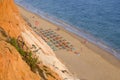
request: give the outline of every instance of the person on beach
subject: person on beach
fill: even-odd
[[[78,52],[74,52],[75,54],[79,56],[81,54]]]
[[[35,18],[35,16],[31,17],[34,18]]]
[[[82,43],[87,44],[87,40],[83,40],[85,41]]]
[[[58,31],[61,29],[59,28],[55,29]]]

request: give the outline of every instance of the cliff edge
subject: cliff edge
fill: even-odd
[[[18,52],[11,44],[6,41],[7,39],[7,38],[4,34],[2,29],[0,29],[0,80],[39,80],[41,79],[38,74],[33,73],[30,69],[30,68],[22,59],[22,58]]]
[[[13,38],[17,39],[19,35],[20,36],[21,36],[21,32],[25,31],[24,30],[24,26],[26,25],[27,26],[26,22],[25,22],[19,14],[18,10],[15,4],[14,5],[14,0],[0,0],[0,46],[1,44],[0,49],[0,80],[39,80],[43,79],[40,77],[43,75],[40,75],[32,71],[30,67],[26,62],[27,61],[24,61],[22,56],[21,56],[19,52],[14,46],[9,43],[10,38]],[[56,73],[49,68],[48,67],[44,68],[45,67],[40,65],[40,70],[45,69],[47,69],[45,70],[53,75],[55,76],[52,77],[51,76],[47,76],[46,79],[51,80],[53,80],[53,78],[54,77],[59,79],[59,78]]]
[[[0,80],[41,80],[39,79],[46,80],[56,80],[69,79],[74,80],[72,75],[71,74],[65,66],[65,65],[60,62],[57,58],[53,51],[42,38],[35,33],[28,25],[23,19],[19,13],[19,12],[15,4],[14,5],[14,0],[0,0],[0,28],[2,37],[1,35],[0,38],[0,45],[3,45],[1,46],[0,47]],[[33,58],[36,57],[37,57],[38,63],[36,63],[36,59]],[[35,71],[32,71],[33,68],[35,68]],[[31,57],[31,52],[34,55],[32,56]],[[66,73],[62,72],[64,71],[68,72]],[[9,41],[12,40],[12,43]]]

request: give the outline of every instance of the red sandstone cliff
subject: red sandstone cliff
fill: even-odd
[[[41,79],[41,75],[39,75],[35,73],[32,72],[30,68],[25,61],[24,62],[18,51],[10,44],[5,40],[9,39],[4,35],[6,34],[11,37],[18,38],[18,36],[21,36],[21,32],[25,32],[23,31],[27,28],[24,27],[29,27],[26,24],[26,23],[19,14],[18,10],[15,4],[14,5],[14,0],[0,0],[0,80],[39,80]],[[41,70],[43,69],[43,70],[45,69],[47,71],[46,73],[48,73],[52,75],[52,76],[46,74],[46,79],[49,80],[53,80],[55,79],[60,80],[59,76],[53,71],[49,68],[46,67],[44,68],[44,66],[40,66]]]
[[[0,80],[40,80],[40,79],[39,75],[36,74],[31,71],[29,66],[24,62],[19,54],[15,48],[8,43],[3,40],[0,39]],[[2,38],[1,34],[0,37],[1,38]]]
[[[31,71],[29,66],[24,62],[26,61],[23,61],[19,53],[18,52],[13,46],[6,42],[6,38],[3,34],[3,29],[9,36],[14,37],[15,37],[19,35],[21,31],[19,23],[23,20],[21,19],[22,20],[18,20],[21,18],[19,18],[19,14],[17,10],[15,5],[14,4],[13,0],[0,0],[0,29],[1,27],[0,32],[0,80],[40,80],[40,79],[39,75],[36,74]],[[14,15],[18,15],[18,16],[16,16]]]
[[[13,0],[0,0],[0,27],[2,27],[6,32],[6,34],[7,32],[10,36],[15,37],[19,35],[21,31],[20,26],[21,23],[25,23],[24,22],[19,15],[18,11],[16,7],[16,5],[15,5]]]

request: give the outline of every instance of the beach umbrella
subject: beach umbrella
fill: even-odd
[[[40,27],[40,31],[43,31],[42,27],[41,29]]]
[[[52,34],[51,36],[50,34],[50,38],[53,38]]]
[[[65,42],[68,44],[70,44],[70,42]]]
[[[75,50],[74,46],[73,48],[72,46],[72,50]]]
[[[58,31],[61,29],[59,28],[55,29]]]
[[[38,26],[39,24],[39,22],[37,21],[35,21],[35,25]]]
[[[78,52],[73,52],[77,55],[80,55],[80,53]]]

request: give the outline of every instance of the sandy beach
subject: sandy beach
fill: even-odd
[[[47,44],[51,47],[56,54],[57,58],[65,64],[72,74],[78,77],[82,80],[120,80],[120,61],[118,60],[113,56],[106,51],[105,51],[97,46],[89,42],[83,38],[75,35],[76,34],[71,33],[67,31],[63,28],[48,21],[35,14],[30,12],[26,10],[21,7],[18,7],[21,14],[24,19],[28,22],[31,27],[38,35],[44,39]]]

